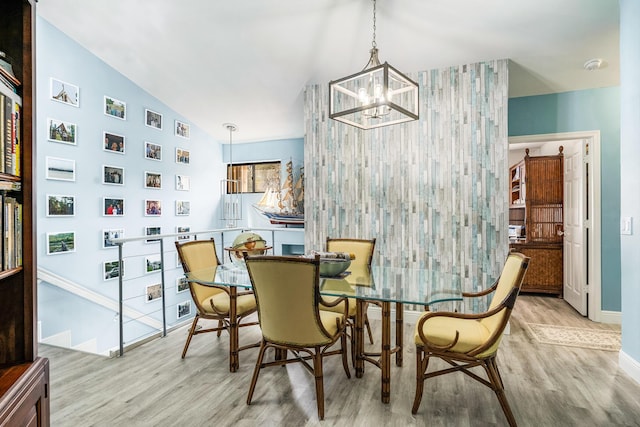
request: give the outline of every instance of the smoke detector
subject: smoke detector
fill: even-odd
[[[595,71],[603,68],[606,66],[606,62],[602,59],[598,58],[594,58],[596,59],[591,59],[585,62],[583,66],[585,70],[590,71]]]

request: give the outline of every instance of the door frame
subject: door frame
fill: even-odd
[[[517,144],[530,144],[546,142],[554,142],[576,140],[585,140],[589,147],[589,155],[584,157],[590,163],[589,180],[589,191],[588,196],[591,201],[588,212],[590,220],[583,223],[590,231],[587,241],[587,245],[590,249],[586,263],[590,265],[588,276],[588,318],[593,321],[602,322],[601,295],[601,150],[600,131],[594,131],[581,131],[561,133],[543,134],[516,136],[508,138],[509,146]]]

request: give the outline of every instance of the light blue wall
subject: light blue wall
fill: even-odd
[[[281,161],[281,183],[285,182],[286,172],[285,163],[291,160],[296,175],[294,179],[296,178],[300,168],[304,162],[304,138],[295,138],[297,139],[274,140],[260,142],[239,144],[233,143],[232,152],[233,164],[270,161]],[[238,226],[251,227],[273,227],[265,217],[251,206],[258,202],[263,194],[243,194],[243,217]],[[229,143],[222,144],[222,153],[223,161],[229,163]]]
[[[102,249],[102,233],[104,229],[125,229],[125,237],[142,236],[146,226],[162,226],[162,233],[176,233],[176,226],[190,226],[192,230],[219,228],[221,224],[217,217],[219,186],[210,182],[220,182],[226,172],[222,165],[221,144],[192,123],[190,140],[173,135],[174,120],[189,121],[149,94],[44,20],[37,18],[37,54],[37,126],[36,133],[37,155],[37,212],[38,266],[112,299],[117,299],[117,280],[103,281],[103,262],[117,260],[117,249]],[[78,127],[78,141],[76,146],[47,141],[47,118],[75,123]],[[46,180],[45,160],[48,156],[74,160],[76,165],[76,182]],[[79,108],[50,100],[50,77],[80,86]],[[74,231],[76,235],[76,250],[72,253],[47,255],[46,233]],[[46,198],[48,194],[75,196],[75,217],[46,217]],[[56,323],[55,301],[41,301],[39,305],[39,316],[43,323],[43,337],[56,330]],[[127,102],[127,116],[125,121],[104,115],[103,108],[105,95]],[[108,131],[126,136],[125,155],[103,151],[103,131]],[[102,185],[102,165],[113,165],[125,168],[125,186]],[[103,217],[103,199],[106,195],[125,198],[125,215],[121,217]],[[175,288],[166,294],[169,306],[188,298],[188,293],[176,295],[175,279],[182,271],[176,270],[165,280]],[[163,130],[158,130],[144,124],[145,108],[163,114]],[[144,275],[143,258],[125,262],[125,278]],[[144,141],[162,145],[162,161],[144,159]],[[144,189],[144,171],[162,173],[162,189]],[[160,217],[144,216],[144,199],[161,200],[163,211]],[[175,190],[175,174],[191,176],[191,190],[187,192]],[[190,200],[192,213],[188,216],[175,216],[175,200]],[[178,147],[191,151],[190,165],[175,162],[175,151]],[[146,284],[127,290],[128,296],[143,294]],[[160,282],[157,275],[146,275],[147,284]],[[166,261],[167,267],[176,267],[176,256]],[[169,322],[175,321],[176,314],[174,309],[168,312]],[[57,296],[57,292],[43,292],[41,298]],[[140,244],[140,251],[148,250],[149,245]],[[77,336],[74,341],[92,338]],[[77,305],[78,310],[87,309],[82,305]],[[146,304],[145,309],[159,301]],[[139,304],[133,300],[130,305]]]
[[[640,66],[640,51],[638,47],[640,40],[640,2],[633,0],[620,0],[621,86],[623,88],[621,96],[621,177],[621,216],[633,218],[633,235],[621,235],[622,321],[622,351],[635,361],[635,379],[640,382],[640,309],[640,247],[640,168],[638,164],[640,157],[640,143],[638,137],[640,133],[640,82],[637,77]]]
[[[602,245],[601,249],[602,259],[602,311],[621,311],[620,246],[619,220],[620,216],[620,89],[616,87],[606,88],[509,99],[509,137],[513,136],[599,130],[601,137],[601,199],[600,204],[602,224]]]

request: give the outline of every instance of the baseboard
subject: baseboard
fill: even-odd
[[[421,315],[424,314],[424,311],[404,310],[403,313],[403,319],[405,324],[415,325]],[[377,320],[381,320],[381,308],[377,306],[373,305],[369,305],[367,313],[369,319]],[[395,309],[392,309],[391,312],[392,319],[395,319]]]
[[[601,323],[615,324],[620,325],[622,324],[622,320],[621,317],[622,313],[619,311],[603,311],[605,310],[601,311]]]
[[[619,353],[619,367],[640,385],[640,363],[621,350]]]

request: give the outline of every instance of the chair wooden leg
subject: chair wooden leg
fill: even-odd
[[[195,332],[199,318],[200,317],[198,313],[194,316],[194,319],[190,328],[188,336],[184,347],[183,350],[181,358],[184,359],[186,355],[191,339]]]
[[[516,421],[506,397],[501,379],[496,364],[495,357],[491,357],[485,361],[487,374],[500,403],[508,422],[511,427],[517,427]]]
[[[374,342],[371,327],[369,321],[368,316],[365,312],[364,320],[365,326],[367,330],[369,339],[370,340],[370,344],[374,344]]]
[[[224,324],[222,320],[219,320],[218,327],[221,329],[217,331],[217,337],[220,337],[223,329]]]
[[[313,363],[315,380],[316,392],[316,396],[318,411],[318,416],[320,420],[324,420],[324,402],[323,379],[323,370],[322,355],[319,347],[316,347],[313,357]]]
[[[257,381],[262,365],[265,352],[266,348],[266,344],[264,340],[262,340],[260,345],[260,349],[254,370],[248,394],[246,404],[250,405]]]
[[[347,338],[346,333],[343,333],[341,337],[341,355],[344,368],[347,376],[347,378],[351,378],[350,373],[348,361],[347,350]],[[351,346],[352,358],[355,364],[354,354],[355,356],[353,341]]]
[[[412,414],[416,414],[421,402],[422,397],[423,393],[424,383],[425,379],[424,374],[426,370],[424,356],[425,358],[424,348],[416,345],[416,389],[414,401],[412,408]],[[426,359],[427,364],[429,359]]]

